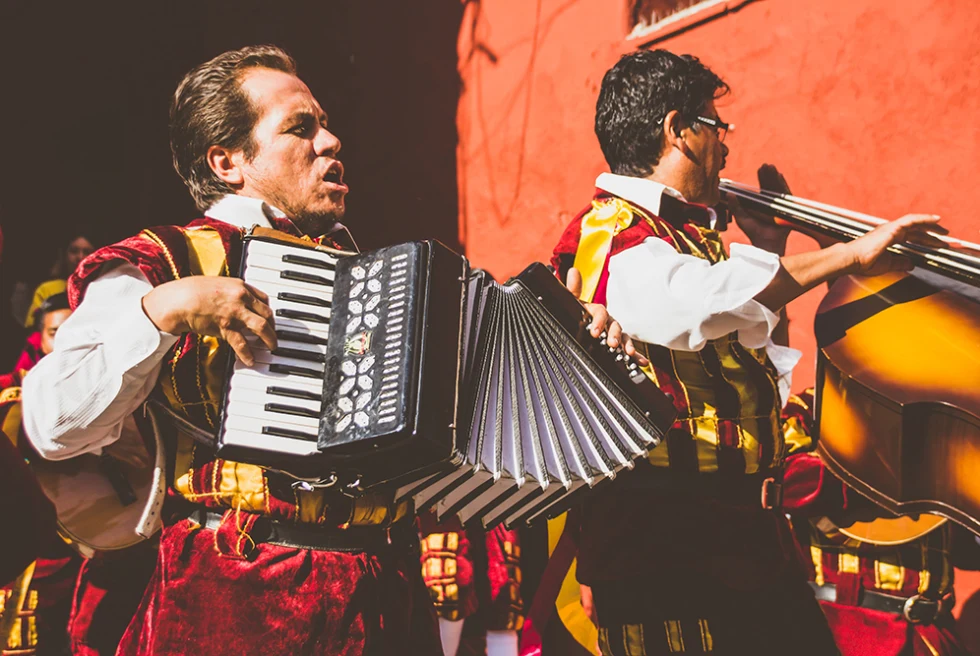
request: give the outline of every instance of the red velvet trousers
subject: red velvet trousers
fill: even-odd
[[[318,551],[259,544],[246,558],[217,537],[221,536],[184,519],[163,529],[156,569],[140,607],[121,644],[118,654],[180,654],[185,655],[300,654],[329,656],[394,655],[441,656],[441,648],[436,619],[420,576],[418,554],[395,553],[394,547],[377,554]]]
[[[73,656],[113,656],[123,635],[138,608],[153,572],[156,560],[156,546],[154,542],[148,541],[123,550],[101,553],[83,562],[77,578],[68,629]]]
[[[820,602],[842,656],[969,656],[969,652],[961,645],[952,629],[952,621],[941,622],[935,625],[912,625],[897,615],[889,613],[829,602]]]

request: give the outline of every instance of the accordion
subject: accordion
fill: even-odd
[[[275,318],[278,347],[270,352],[256,337],[249,340],[257,363],[250,368],[231,357],[218,434],[218,456],[288,473],[300,488],[335,487],[350,495],[384,484],[400,499],[414,499],[417,508],[434,507],[440,516],[456,513],[463,522],[518,524],[563,511],[578,492],[614,477],[658,444],[674,418],[673,404],[620,348],[614,350],[588,333],[589,314],[544,265],[535,264],[503,285],[481,270],[471,270],[466,259],[434,241],[411,242],[356,255],[319,246],[256,227],[245,238],[239,276],[268,295]]]

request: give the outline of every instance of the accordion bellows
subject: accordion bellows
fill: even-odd
[[[585,310],[545,267],[537,263],[503,285],[436,242],[411,242],[360,255],[327,252],[253,236],[246,238],[241,276],[269,294],[280,334],[278,350],[259,355],[255,369],[233,363],[218,439],[219,455],[292,472],[300,485],[345,487],[350,494],[379,485],[394,486],[397,499],[413,498],[418,510],[433,506],[439,516],[457,513],[464,523],[515,525],[562,512],[579,492],[613,478],[656,445],[673,420],[673,405],[623,352],[589,336]],[[247,379],[248,395],[235,392]]]

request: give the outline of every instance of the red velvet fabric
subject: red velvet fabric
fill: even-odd
[[[247,560],[224,555],[216,548],[215,533],[185,519],[163,529],[156,571],[135,618],[127,630],[119,649],[119,655],[182,654],[186,655],[297,654],[320,656],[403,655],[440,656],[441,650],[436,619],[419,574],[417,559],[392,552],[375,555],[305,550],[260,544]]]
[[[101,553],[83,562],[77,578],[68,628],[73,656],[111,656],[115,654],[122,636],[140,604],[155,567],[157,550],[155,541],[148,541],[133,547],[118,551]]]
[[[964,656],[968,654],[956,635],[953,623],[949,617],[943,618],[935,625],[913,625],[897,614],[866,609],[859,606],[862,590],[874,589],[876,576],[873,563],[878,559],[902,562],[906,570],[902,589],[888,593],[903,596],[917,595],[920,575],[914,564],[922,562],[921,550],[931,542],[946,543],[934,532],[917,541],[898,547],[880,547],[864,544],[849,550],[859,555],[859,569],[857,573],[839,572],[837,564],[837,552],[822,544],[821,560],[825,582],[836,584],[836,603],[820,603],[843,656]],[[784,479],[784,508],[794,516],[794,523],[806,527],[810,517],[837,517],[846,510],[872,512],[875,508],[867,499],[852,491],[831,473],[817,456],[812,454],[799,454],[788,459]],[[955,539],[949,552],[934,547],[931,551],[947,558],[965,550]],[[942,564],[932,563],[936,569],[930,579],[935,582],[941,578]],[[810,579],[815,577],[815,569],[810,565]],[[895,555],[901,548],[908,556]],[[807,535],[806,531],[798,530],[796,534]]]
[[[969,652],[962,646],[952,629],[952,623],[926,626],[910,624],[900,617],[894,614],[834,603],[820,602],[842,656],[937,656],[969,656]]]
[[[40,332],[33,332],[26,338],[24,348],[18,358],[13,368],[9,373],[0,375],[0,390],[15,386],[20,386],[24,375],[28,371],[43,357],[43,353],[41,349],[41,336]]]

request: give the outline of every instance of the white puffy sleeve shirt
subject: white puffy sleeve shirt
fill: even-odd
[[[606,295],[609,313],[622,325],[624,330],[642,341],[676,350],[699,351],[711,340],[736,332],[740,343],[749,348],[765,348],[780,377],[780,389],[784,402],[788,398],[791,372],[801,355],[799,351],[774,344],[769,338],[780,317],[753,298],[772,282],[780,266],[780,258],[776,254],[748,245],[732,244],[729,259],[714,264],[694,256],[680,253],[663,240],[651,236],[640,244],[618,253],[609,259]],[[596,186],[657,213],[663,192],[678,196],[677,192],[651,181],[603,173],[596,181]]]
[[[149,395],[157,381],[163,357],[179,337],[159,330],[144,313],[141,300],[153,287],[138,268],[129,263],[109,270],[88,284],[82,303],[57,331],[53,352],[40,360],[23,380],[23,423],[28,438],[43,457],[58,460],[89,452],[97,453],[120,438],[122,431],[135,429],[125,421]],[[284,216],[280,211],[258,199],[229,195],[220,200],[205,213],[208,217],[245,228],[255,225],[270,226],[269,215]]]

